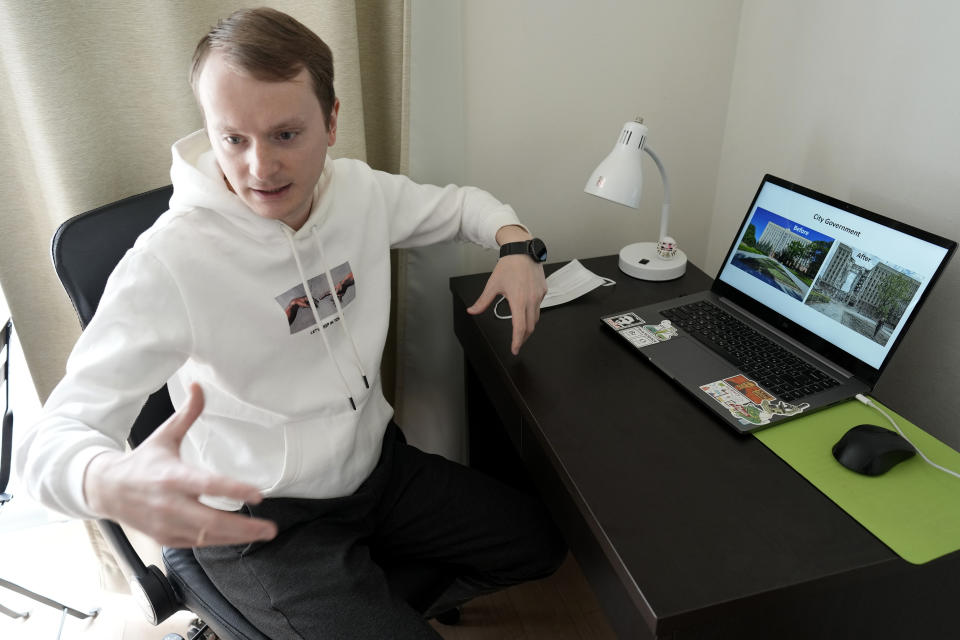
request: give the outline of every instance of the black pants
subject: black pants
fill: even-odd
[[[274,541],[196,549],[197,558],[214,584],[242,614],[272,640],[328,638],[438,638],[424,618],[476,596],[553,573],[565,558],[566,546],[543,506],[535,499],[499,483],[475,471],[407,445],[400,430],[392,423],[385,434],[381,458],[371,475],[352,496],[324,500],[285,498],[265,499],[260,505],[243,507],[246,513],[277,522],[279,532]],[[434,603],[410,603],[400,599],[390,587],[383,567],[399,564],[429,567],[447,572],[451,582]]]

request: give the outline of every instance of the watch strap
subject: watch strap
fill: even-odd
[[[546,247],[542,240],[538,238],[533,238],[529,240],[504,243],[500,248],[500,258],[510,255],[523,254],[527,255],[536,262],[540,263],[546,261]]]

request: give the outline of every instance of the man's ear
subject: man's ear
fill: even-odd
[[[328,134],[328,146],[334,146],[336,140],[337,126],[337,120],[340,104],[340,100],[336,97],[331,108],[331,112],[329,117]]]

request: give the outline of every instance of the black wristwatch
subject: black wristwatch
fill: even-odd
[[[540,238],[532,238],[531,240],[505,243],[500,248],[500,258],[508,255],[521,254],[527,255],[536,262],[541,263],[546,262],[547,258],[547,249],[545,244]]]

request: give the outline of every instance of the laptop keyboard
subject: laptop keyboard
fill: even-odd
[[[830,376],[807,363],[714,304],[704,301],[700,301],[660,311],[662,315],[736,365],[747,375],[771,393],[788,402],[804,396],[831,388],[839,383]]]

